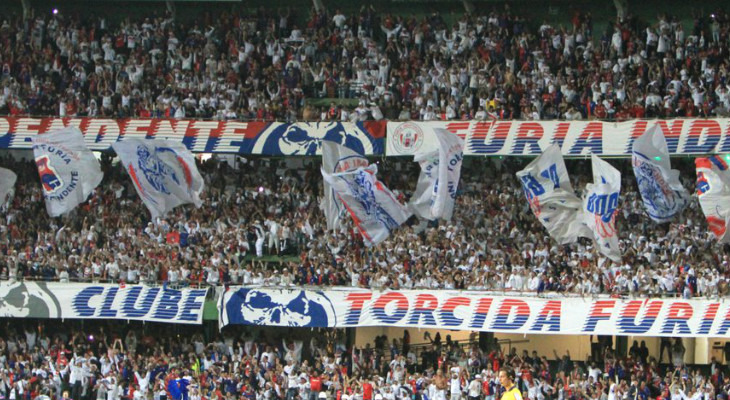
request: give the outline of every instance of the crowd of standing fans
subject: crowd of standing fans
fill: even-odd
[[[13,199],[5,204],[0,215],[0,279],[17,280],[29,279],[69,282],[119,282],[181,285],[332,286],[402,289],[414,288],[507,291],[539,294],[547,292],[584,295],[715,297],[728,295],[730,248],[717,242],[708,229],[696,197],[681,215],[668,224],[654,224],[645,214],[628,161],[611,161],[624,172],[617,224],[622,260],[616,263],[602,256],[588,238],[566,246],[556,245],[531,211],[514,172],[524,167],[525,160],[491,158],[465,161],[452,221],[422,223],[414,217],[377,247],[367,248],[348,216],[334,232],[328,232],[321,209],[322,183],[318,160],[239,159],[232,165],[214,158],[199,164],[206,185],[202,207],[180,206],[163,218],[152,220],[122,168],[106,153],[102,157],[104,180],[87,202],[68,215],[58,218],[47,217],[34,163],[5,157],[0,163],[19,175]],[[404,204],[414,191],[419,167],[416,162],[379,160],[379,177]],[[586,161],[567,162],[578,195],[590,178]],[[683,184],[690,190],[694,185],[692,160],[677,160]]]
[[[277,120],[454,119],[624,119],[650,117],[728,116],[730,112],[728,76],[730,18],[724,10],[690,17],[663,13],[648,22],[629,14],[608,23],[605,31],[595,31],[592,14],[571,10],[570,21],[556,27],[545,21],[530,20],[507,4],[479,8],[473,12],[456,15],[448,24],[439,13],[403,17],[365,5],[358,11],[344,13],[338,9],[312,10],[310,16],[296,20],[290,9],[264,8],[252,11],[207,12],[196,19],[185,19],[163,11],[143,18],[39,13],[28,18],[0,14],[0,113],[9,115],[241,119]],[[306,107],[305,98],[357,99],[357,106]]]
[[[502,348],[496,341],[480,346],[478,341],[454,342],[448,334],[443,341],[440,334],[424,336],[425,344],[412,345],[407,331],[401,339],[379,336],[364,346],[349,345],[343,330],[323,330],[312,333],[273,331],[255,331],[227,328],[220,334],[204,335],[199,328],[183,328],[170,325],[143,328],[115,322],[100,322],[86,329],[73,323],[48,322],[41,324],[29,320],[22,323],[6,321],[0,336],[0,395],[3,399],[24,400],[316,400],[320,399],[335,400],[489,400],[500,399],[506,388],[526,400],[665,400],[680,399],[707,400],[726,399],[730,388],[726,365],[713,358],[711,364],[700,370],[684,363],[685,348],[681,339],[663,339],[658,360],[643,343],[634,342],[626,355],[615,352],[610,337],[599,337],[591,346],[591,354],[540,354],[536,351]]]

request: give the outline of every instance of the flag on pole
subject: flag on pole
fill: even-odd
[[[671,169],[668,147],[661,127],[657,124],[636,139],[632,148],[632,165],[645,210],[651,219],[658,223],[667,223],[675,216],[681,213],[689,203],[690,198],[688,193],[679,180],[679,171]]]
[[[323,179],[330,184],[336,195],[352,218],[362,236],[365,243],[368,247],[378,244],[387,238],[393,230],[397,228],[407,220],[411,214],[404,206],[399,203],[391,191],[377,179],[377,165],[371,165],[365,168],[360,167],[354,171],[330,174],[322,170]]]
[[[713,232],[718,241],[725,243],[730,241],[730,235],[727,228],[730,221],[730,173],[728,169],[728,164],[721,156],[713,156],[706,158],[697,158],[695,161],[697,178],[696,189],[700,205],[703,211],[710,230]]]
[[[322,140],[322,167],[325,172],[332,174],[352,171],[360,167],[368,167],[368,159],[349,148],[330,141]],[[344,214],[345,210],[341,202],[337,197],[329,183],[324,180],[324,193],[322,205],[324,214],[326,218],[328,230],[335,230]]]
[[[587,184],[583,201],[583,216],[584,222],[590,229],[600,252],[612,260],[617,262],[621,261],[621,253],[618,244],[618,234],[616,228],[615,218],[618,208],[618,204],[621,185],[621,175],[618,170],[592,153],[592,164],[594,183]]]
[[[138,139],[127,139],[121,142],[114,143],[112,147],[120,158],[130,177],[140,197],[149,210],[153,218],[163,216],[178,205],[191,203],[198,207],[203,204],[199,196],[204,187],[203,179],[196,166],[194,156],[183,144],[161,139],[148,140]]]
[[[32,138],[34,156],[43,190],[47,211],[51,217],[56,217],[72,210],[78,205],[86,200],[96,187],[102,182],[103,174],[98,161],[86,145],[81,131],[74,127],[68,127],[60,130],[45,134],[37,135]]]
[[[418,154],[414,157],[414,161],[419,162],[421,171],[415,192],[408,207],[415,213],[425,220],[442,219],[449,221],[452,217],[463,158],[464,142],[460,137],[442,128],[437,128],[433,130],[439,142],[439,150]]]
[[[592,237],[591,233],[583,223],[581,216],[581,201],[574,193],[560,148],[553,144],[527,166],[516,174],[522,185],[525,196],[534,214],[546,229],[551,237],[561,244],[574,242],[581,236]]]

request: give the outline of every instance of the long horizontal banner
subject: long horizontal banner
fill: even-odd
[[[573,334],[592,334],[634,336],[672,336],[713,337],[726,336],[730,327],[730,302],[704,300],[648,299],[627,300],[606,298],[598,299],[561,297],[547,298],[496,295],[474,292],[412,290],[382,292],[363,290],[313,290],[291,289],[232,288],[220,298],[220,325],[237,324],[300,327],[352,327],[383,326],[452,329],[514,333]]]
[[[18,282],[2,281],[0,285],[0,316],[20,318],[96,319],[138,320],[142,321],[189,324],[201,324],[207,289],[183,289],[177,290],[139,285],[90,284],[70,283],[33,282],[29,281]]]
[[[405,156],[437,149],[438,143],[432,128],[444,128],[464,138],[466,143],[464,155],[536,155],[555,142],[561,147],[564,156],[579,156],[594,153],[600,155],[630,157],[633,143],[644,131],[655,124],[660,124],[668,144],[670,154],[709,154],[730,152],[730,118],[714,119],[636,120],[622,122],[582,121],[496,121],[480,122],[476,121],[388,122],[386,152],[387,156]]]
[[[0,149],[31,149],[31,137],[71,126],[81,129],[89,149],[100,151],[109,150],[112,144],[127,138],[158,138],[182,142],[190,151],[198,153],[224,153],[274,155],[310,155],[321,154],[321,140],[334,141],[365,155],[383,155],[386,122],[372,121],[355,123],[339,122],[292,123],[189,120],[157,119],[54,118],[0,117]]]

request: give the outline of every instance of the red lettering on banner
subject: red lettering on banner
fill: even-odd
[[[188,120],[159,120],[155,130],[153,133],[155,138],[162,139],[167,139],[180,142],[186,135],[190,121]]]
[[[345,324],[350,325],[355,325],[359,324],[363,309],[364,303],[372,298],[372,293],[368,292],[363,292],[361,293],[351,293],[346,296],[345,300],[351,303],[346,315]]]
[[[615,308],[616,302],[615,300],[600,300],[594,302],[591,308],[585,324],[581,332],[594,332],[599,321],[609,320],[613,312],[607,310]]]
[[[558,123],[553,134],[553,138],[552,143],[558,145],[562,149],[564,142],[570,127],[570,122],[562,122]]]
[[[562,302],[559,300],[550,300],[545,303],[537,318],[536,322],[531,329],[531,331],[542,331],[544,327],[548,327],[548,331],[553,332],[560,332],[560,326]]]
[[[471,323],[470,321],[470,328],[482,329],[486,320],[487,315],[490,309],[494,299],[489,297],[479,298]]]
[[[542,125],[536,122],[523,122],[518,125],[514,146],[510,154],[524,154],[525,147],[529,147],[528,154],[540,154],[541,150],[538,141],[543,138],[544,131]]]
[[[194,121],[192,128],[195,132],[194,146],[189,146],[193,152],[205,152],[208,144],[208,141],[215,140],[220,132],[220,123],[213,121]]]
[[[573,145],[568,154],[575,155],[582,154],[584,149],[589,149],[591,154],[603,154],[602,144],[603,122],[589,122],[584,128],[581,134]]]
[[[250,123],[245,122],[227,121],[224,125],[218,142],[213,150],[217,152],[238,153],[242,147],[243,141],[248,135],[252,127],[265,125],[265,123],[256,122]]]
[[[683,128],[684,120],[678,119],[670,123],[664,120],[658,120],[656,123],[659,125],[663,132],[668,145],[668,149],[670,154],[677,152],[679,141]]]
[[[716,146],[719,142],[721,137],[721,128],[718,122],[714,120],[695,120],[691,124],[686,142],[685,141],[684,153],[709,153],[714,152]],[[705,139],[704,143],[700,144],[703,134],[705,132]]]
[[[468,121],[463,122],[451,122],[446,125],[445,129],[454,134],[462,138],[465,138],[471,127],[472,123]],[[479,124],[475,124],[475,128]]]
[[[123,139],[130,138],[135,138],[144,139],[148,136],[152,134],[153,130],[152,126],[153,120],[147,119],[129,119],[124,126],[122,131]]]
[[[423,325],[437,326],[437,324],[433,314],[433,312],[438,306],[438,300],[434,295],[428,294],[417,294],[413,307],[413,311],[409,319],[409,324],[414,325],[420,325],[423,316]]]
[[[51,132],[62,129],[66,127],[70,119],[71,118],[51,118],[46,126],[42,133],[46,133]]]
[[[688,325],[688,319],[692,317],[693,313],[693,308],[689,303],[683,302],[675,302],[670,305],[666,319],[661,332],[665,334],[674,334],[677,327],[679,334],[691,334],[691,331]]]
[[[633,145],[634,141],[644,133],[648,124],[648,121],[642,120],[636,120],[633,124],[627,146],[624,152],[628,154],[632,153]]]
[[[107,149],[118,140],[120,133],[117,121],[108,119],[88,119],[84,131],[86,137],[86,141],[90,146],[90,148]]]
[[[11,140],[11,146],[16,147],[25,147],[30,148],[32,145],[32,138],[39,134],[40,122],[38,119],[30,118],[18,118],[14,119],[10,119],[10,129],[13,133],[13,136]]]

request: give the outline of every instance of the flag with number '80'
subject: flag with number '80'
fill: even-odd
[[[516,174],[522,186],[527,200],[534,214],[555,240],[561,244],[573,242],[580,236],[592,237],[592,236],[580,219],[581,201],[574,193],[560,149],[557,145],[553,144],[525,168]]]

